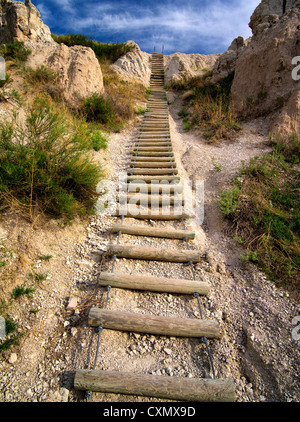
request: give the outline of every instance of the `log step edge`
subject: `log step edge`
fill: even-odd
[[[235,385],[233,380],[229,379],[188,378],[174,377],[144,374],[134,374],[124,372],[80,369],[75,372],[74,387],[76,390],[106,393],[132,395],[192,402],[232,402],[236,401]]]

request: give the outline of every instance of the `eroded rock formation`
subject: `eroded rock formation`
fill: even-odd
[[[270,131],[279,131],[283,133],[300,132],[300,82],[292,77],[293,68],[295,67],[292,63],[293,58],[300,55],[300,1],[263,0],[251,17],[250,25],[253,31],[253,35],[247,47],[243,49],[237,59],[235,69],[235,75],[232,87],[232,98],[235,109],[239,114],[247,117],[273,114],[273,120],[270,127]]]

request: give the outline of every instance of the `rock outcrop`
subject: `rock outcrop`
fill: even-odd
[[[208,55],[196,54],[192,54],[176,53],[165,57],[165,80],[166,84],[179,79],[185,75],[189,77],[199,76],[204,74],[208,70],[212,70],[216,62],[220,55],[218,54]]]
[[[151,55],[145,52],[142,52],[139,46],[134,42],[128,40],[126,44],[133,46],[133,49],[129,52],[122,56],[113,64],[112,68],[120,75],[125,79],[134,79],[139,81],[146,86],[150,84],[151,68]]]
[[[30,0],[26,0],[25,2],[1,0],[0,7],[0,20],[1,24],[0,31],[0,44],[12,42],[16,40],[19,41],[30,41],[46,43],[53,43],[50,30],[43,22],[41,19],[40,14],[36,7],[32,4]]]
[[[15,41],[23,41],[25,45],[31,49],[32,53],[28,60],[27,65],[34,69],[42,65],[46,66],[57,73],[62,88],[64,100],[72,105],[76,105],[80,99],[91,95],[94,93],[103,93],[104,89],[103,84],[103,78],[101,68],[93,50],[87,47],[80,46],[68,47],[63,44],[58,44],[52,39],[50,29],[44,24],[36,7],[28,0],[24,3],[16,1],[6,1],[2,0],[0,12],[1,23],[0,34],[0,43],[9,43]]]
[[[254,36],[271,27],[278,22],[278,21],[285,13],[294,8],[300,6],[300,0],[262,0],[258,7],[255,10],[251,18],[249,25],[252,30]]]
[[[47,45],[40,43],[31,43],[30,46],[32,53],[27,61],[27,65],[33,69],[35,69],[43,65],[56,72],[59,78],[59,82],[62,88],[64,100],[73,105],[77,105],[80,100],[95,93],[101,94],[104,92],[103,77],[99,62],[91,48],[80,46],[69,47],[63,44],[54,43],[51,45]]]
[[[63,44],[59,44],[46,60],[45,63],[49,68],[53,70],[58,74],[60,83],[63,89],[65,100],[69,103],[75,104],[83,98],[91,95],[94,93],[102,94],[104,90],[103,83],[103,78],[100,65],[92,49],[87,47],[79,46],[68,47]]]
[[[250,41],[250,39],[246,40],[240,36],[233,40],[233,41],[225,53],[221,54],[217,59],[213,69],[212,83],[216,83],[221,79],[227,76],[227,75],[235,70],[236,62],[240,54]]]
[[[253,36],[248,44],[239,55],[236,62],[235,75],[232,87],[232,99],[235,110],[238,114],[249,117],[273,113],[273,120],[270,127],[271,131],[280,131],[284,133],[296,132],[300,135],[300,110],[299,106],[300,94],[300,82],[293,79],[292,74],[293,69],[292,60],[294,56],[300,56],[300,1],[263,0],[253,14],[251,20],[250,25],[253,31]]]

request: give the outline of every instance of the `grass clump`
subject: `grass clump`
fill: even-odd
[[[20,41],[14,41],[14,42],[1,45],[0,48],[0,56],[4,57],[6,60],[10,60],[14,62],[15,64],[19,64],[25,62],[30,54],[31,54],[31,50],[26,48],[24,45],[24,42]]]
[[[15,287],[12,292],[12,297],[15,299],[19,298],[21,296],[25,295],[29,295],[35,291],[35,289],[31,287],[26,287],[26,280],[22,285]]]
[[[31,86],[39,93],[50,95],[54,100],[59,101],[63,101],[63,89],[60,83],[59,77],[54,71],[43,65],[42,65],[35,69],[27,67],[24,72],[24,78],[27,83]]]
[[[192,128],[199,128],[203,129],[205,138],[211,143],[221,139],[228,139],[233,137],[236,131],[240,131],[241,127],[236,120],[230,104],[230,93],[234,75],[234,71],[218,82],[213,84],[208,78],[212,73],[207,72],[202,76],[189,78],[185,75],[178,81],[172,83],[167,87],[176,91],[186,91],[185,100],[185,105],[181,113],[181,118],[183,116],[184,130],[188,130]]]
[[[236,179],[232,188],[222,192],[219,197],[219,205],[222,212],[230,221],[230,229],[236,238],[243,240],[248,252],[241,258],[257,263],[262,270],[274,281],[282,286],[292,286],[296,289],[300,289],[299,276],[300,254],[300,200],[299,193],[300,183],[299,170],[300,142],[295,134],[288,140],[278,136],[272,136],[273,152],[260,157],[255,157],[240,170],[240,177]]]
[[[16,332],[18,328],[18,323],[14,321],[12,317],[7,314],[2,317],[5,319],[5,334],[6,334],[5,338],[1,343],[1,339],[0,342],[0,352],[3,352],[9,349],[12,345],[17,344],[18,344],[19,339],[21,338],[23,334],[21,333],[16,333]]]
[[[17,203],[26,214],[32,217],[34,209],[41,211],[53,216],[70,219],[79,214],[85,214],[92,211],[97,196],[96,191],[97,184],[101,178],[101,169],[91,159],[88,153],[90,146],[90,139],[82,139],[69,121],[65,112],[57,106],[47,97],[37,97],[34,101],[27,114],[25,124],[21,127],[14,123],[5,123],[0,125],[0,206],[5,207],[10,206],[12,202]]]

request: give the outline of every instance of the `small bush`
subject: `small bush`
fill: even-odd
[[[43,97],[36,98],[27,115],[25,126],[17,127],[10,123],[0,124],[0,205],[7,206],[11,205],[11,198],[15,198],[22,210],[31,216],[34,208],[58,217],[71,218],[78,214],[83,214],[92,211],[97,196],[96,187],[101,177],[102,172],[86,153],[87,147],[81,140],[71,126],[64,111],[54,106],[50,100]]]
[[[99,122],[105,124],[114,120],[114,113],[113,108],[109,100],[107,100],[101,95],[94,93],[93,95],[85,99],[82,104],[83,110],[87,120],[91,122]]]
[[[92,142],[92,146],[95,151],[99,151],[101,149],[106,149],[107,147],[108,140],[107,139],[99,130],[92,132],[91,138]]]
[[[25,71],[24,76],[25,80],[32,86],[40,93],[44,93],[50,95],[54,100],[61,101],[63,98],[63,89],[61,85],[58,77],[56,73],[50,69],[43,65],[35,69],[27,67]]]
[[[26,48],[23,43],[25,42],[15,41],[7,44],[3,44],[0,48],[0,56],[4,57],[6,59],[10,59],[16,62],[25,62],[30,54],[31,54],[31,50]]]
[[[238,211],[239,207],[239,199],[240,189],[238,186],[234,186],[231,190],[223,191],[220,193],[218,201],[219,206],[222,212],[225,216],[229,216],[232,215]]]
[[[35,291],[35,289],[31,287],[26,287],[26,282],[24,282],[23,285],[18,286],[13,289],[12,294],[12,296],[15,300],[16,299],[21,296],[25,295],[29,295]]]

